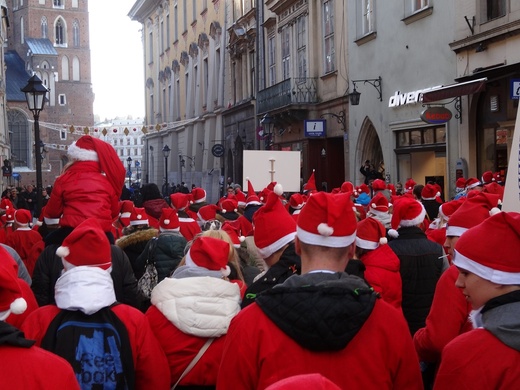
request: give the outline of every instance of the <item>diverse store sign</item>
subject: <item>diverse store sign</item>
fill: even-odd
[[[452,118],[452,114],[450,110],[444,107],[440,106],[436,106],[434,107],[430,107],[426,109],[422,112],[420,116],[423,121],[430,124],[443,124],[448,122]]]

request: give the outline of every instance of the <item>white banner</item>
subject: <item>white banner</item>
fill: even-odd
[[[502,208],[503,211],[509,211],[520,212],[520,104],[517,114],[513,137],[512,145],[509,157],[508,167],[504,192],[504,196]]]

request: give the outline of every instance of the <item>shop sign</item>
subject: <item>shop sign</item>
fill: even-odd
[[[215,144],[212,148],[212,153],[214,157],[221,157],[223,156],[225,152],[225,148],[224,145],[220,144]]]
[[[430,124],[443,124],[448,122],[452,118],[452,114],[450,110],[444,107],[429,107],[422,112],[420,116],[423,121]]]

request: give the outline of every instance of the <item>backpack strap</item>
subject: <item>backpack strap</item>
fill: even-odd
[[[147,255],[147,259],[145,265],[145,266],[149,264],[155,265],[155,253],[157,244],[157,240],[158,241],[156,237],[153,237],[149,242],[148,252]]]
[[[178,385],[183,378],[187,375],[200,359],[209,347],[214,340],[214,338],[209,338],[202,347],[197,354],[186,368],[177,381],[171,388],[171,390],[174,390]]]

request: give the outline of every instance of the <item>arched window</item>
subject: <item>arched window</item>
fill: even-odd
[[[69,80],[69,62],[68,57],[64,56],[62,58],[62,75],[61,75],[63,80]]]
[[[42,38],[48,38],[48,24],[47,19],[44,15],[41,19],[41,34]]]
[[[75,19],[73,23],[73,46],[75,47],[79,47],[80,45],[80,34],[79,23],[77,19]]]
[[[55,44],[58,45],[62,46],[66,45],[67,41],[66,32],[66,24],[64,20],[60,17],[56,20],[55,27]]]
[[[11,151],[11,155],[14,167],[19,167],[21,166],[28,167],[30,163],[29,150],[29,145],[31,145],[29,134],[29,124],[27,116],[22,112],[14,109],[7,112],[10,141]]]
[[[80,79],[80,65],[79,58],[76,56],[74,56],[72,66],[72,77],[73,81],[79,81]]]

